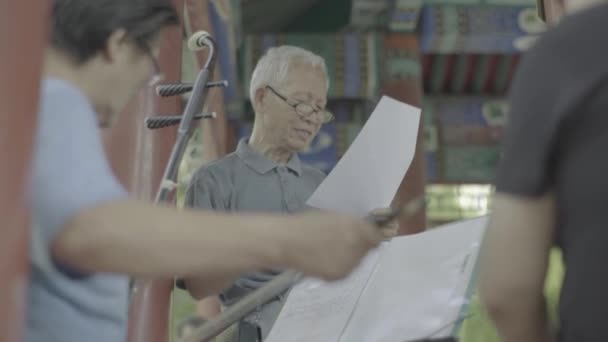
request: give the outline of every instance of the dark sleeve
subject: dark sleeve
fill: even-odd
[[[208,210],[227,210],[227,198],[226,196],[228,185],[222,183],[211,171],[204,167],[194,173],[186,191],[184,202],[184,207]],[[183,279],[178,278],[175,283],[176,287],[185,290],[186,288],[185,283]]]
[[[562,78],[558,65],[549,58],[543,58],[548,54],[544,51],[530,51],[530,54],[524,57],[511,86],[511,92],[509,96],[509,116],[503,141],[503,154],[497,171],[496,190],[500,192],[532,197],[541,196],[553,185],[553,175],[556,147],[562,113],[561,110],[563,99],[560,99],[560,82],[568,82]]]
[[[185,194],[184,207],[203,209],[223,210],[227,210],[227,200],[226,196],[228,185],[223,183],[209,170],[203,167],[196,172],[192,177]]]

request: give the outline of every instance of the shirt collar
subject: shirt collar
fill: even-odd
[[[248,143],[249,137],[247,137],[240,140],[237,146],[236,153],[239,158],[246,164],[257,172],[263,174],[281,166],[280,164],[264,156],[250,147]],[[297,154],[294,152],[285,166],[299,176],[301,175],[301,162]]]

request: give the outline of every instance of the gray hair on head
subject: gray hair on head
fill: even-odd
[[[329,89],[329,79],[326,65],[324,59],[310,51],[299,47],[287,45],[269,48],[258,62],[253,72],[250,83],[249,95],[251,100],[255,99],[255,92],[259,89],[269,85],[274,86],[279,84],[285,80],[289,69],[293,63],[300,63],[309,64],[315,68],[320,68],[325,76],[327,83],[327,89]]]

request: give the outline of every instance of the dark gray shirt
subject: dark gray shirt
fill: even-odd
[[[205,165],[195,172],[187,191],[184,205],[188,207],[226,211],[257,212],[271,212],[294,213],[306,209],[305,203],[325,177],[321,171],[302,164],[296,153],[291,157],[287,164],[281,165],[269,159],[252,149],[245,138],[239,142],[236,151],[220,159]],[[258,288],[277,274],[278,270],[247,274],[237,280],[233,286],[222,293],[220,297],[225,305],[230,305],[252,290]]]
[[[527,197],[538,197],[553,190],[556,197],[556,243],[563,251],[566,272],[559,303],[560,314],[558,342],[608,341],[606,325],[608,321],[608,279],[606,268],[608,261],[608,210],[606,210],[608,163],[605,153],[608,146],[608,46],[604,28],[608,30],[608,4],[602,4],[564,18],[557,27],[546,33],[524,56],[514,80],[510,96],[511,115],[504,143],[504,157],[500,166],[496,183],[497,191]]]

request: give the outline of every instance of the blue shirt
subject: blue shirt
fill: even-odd
[[[114,176],[105,155],[95,112],[87,98],[79,89],[63,81],[47,79],[42,82],[39,116],[31,175],[30,194],[32,209],[31,249],[31,270],[28,300],[26,342],[33,342],[117,342],[125,340],[128,303],[128,277],[120,275],[102,274],[83,274],[67,268],[55,262],[50,255],[50,245],[68,220],[81,211],[109,201],[126,198],[127,193]]]

